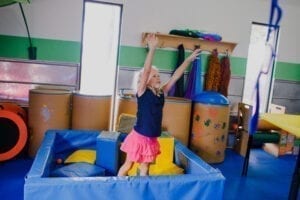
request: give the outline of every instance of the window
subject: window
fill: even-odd
[[[78,83],[78,78],[79,68],[78,64],[72,64],[62,63],[35,61],[16,60],[8,59],[4,60],[0,59],[0,100],[16,102],[24,106],[28,106],[29,90],[36,88],[40,88],[65,89],[73,91],[73,90],[77,89]]]
[[[260,86],[260,112],[266,112],[269,104],[271,100],[273,83],[273,76],[275,69],[275,61],[272,57],[272,53],[277,52],[277,44],[279,29],[275,29],[275,31],[272,31],[268,42],[266,42],[268,31],[269,26],[265,24],[256,23],[252,23],[252,25],[248,55],[246,72],[244,85],[243,96],[243,102],[247,104],[253,105],[254,100],[253,100],[255,89],[255,85],[260,71],[262,70],[267,73],[262,74],[259,84]]]

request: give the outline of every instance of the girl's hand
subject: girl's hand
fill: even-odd
[[[202,50],[198,48],[197,50],[196,48],[188,58],[186,58],[186,61],[190,62],[190,63],[194,61],[197,56],[200,55],[200,54]]]
[[[156,49],[156,48],[158,45],[158,39],[154,33],[149,33],[148,35],[147,33],[146,40],[147,44],[150,50],[151,49]]]

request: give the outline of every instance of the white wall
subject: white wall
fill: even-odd
[[[24,12],[26,16],[31,36],[39,38],[58,39],[62,40],[81,41],[81,35],[82,7],[83,5],[82,0],[31,0],[31,4],[23,4]],[[18,4],[14,4],[9,6],[3,7],[0,8],[0,34],[9,35],[23,36],[27,36],[26,30],[19,6]]]
[[[124,16],[122,44],[133,46],[138,46],[140,42],[141,33],[145,31],[154,31],[166,33],[173,29],[181,29],[186,28],[211,31],[219,33],[223,36],[223,40],[238,43],[233,55],[241,57],[247,57],[250,34],[251,23],[254,22],[268,23],[269,20],[271,0],[225,0],[227,1],[213,0],[208,1],[202,0],[177,1],[171,0],[166,0],[162,1],[156,0],[149,1],[145,0],[129,0],[124,6]],[[289,1],[280,0],[284,13],[281,23],[281,39],[279,47],[279,51],[278,60],[282,61],[299,63],[300,59],[300,50],[298,47],[300,44],[300,39],[296,39],[300,32],[297,20],[300,16],[299,7],[300,9],[300,2],[295,0]]]
[[[247,57],[251,23],[254,22],[268,23],[270,11],[271,0],[228,0],[224,1],[216,0],[186,0],[188,1],[177,0],[105,0],[108,2],[123,4],[123,18],[121,44],[131,46],[140,46],[141,38],[141,33],[146,31],[167,33],[172,29],[186,29],[184,28],[203,30],[219,33],[223,38],[224,41],[236,42],[238,44],[232,56]],[[82,7],[83,3],[82,0],[31,0],[31,4],[23,4],[28,23],[32,37],[76,41],[80,41],[81,35]],[[296,0],[278,0],[283,9],[283,17],[281,23],[281,32],[279,46],[278,61],[294,63],[300,63],[300,38],[299,40],[300,30],[298,25],[300,2]],[[0,7],[0,34],[7,35],[26,36],[26,31],[18,5],[15,4],[7,7]]]

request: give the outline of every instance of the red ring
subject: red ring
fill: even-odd
[[[28,135],[27,132],[27,128],[25,123],[21,117],[17,114],[13,112],[6,110],[0,110],[0,118],[5,118],[9,119],[14,122],[17,126],[19,130],[19,137],[17,142],[15,146],[6,152],[2,153],[0,153],[0,161],[3,161],[8,160],[12,158],[22,151],[26,143]]]

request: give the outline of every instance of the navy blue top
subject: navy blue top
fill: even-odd
[[[147,88],[143,94],[139,97],[137,95],[137,103],[138,107],[137,112],[137,119],[136,124],[134,128],[137,132],[145,136],[150,137],[159,137],[161,134],[162,117],[164,102],[164,94],[160,94],[159,96],[155,95],[151,90]]]

